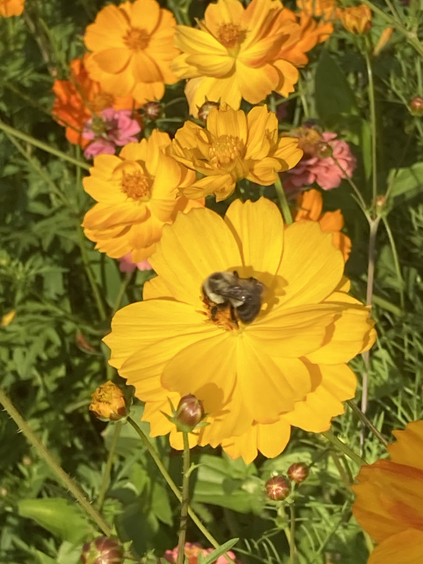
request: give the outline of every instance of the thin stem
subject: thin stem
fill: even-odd
[[[296,549],[295,542],[295,510],[294,503],[291,503],[290,506],[290,564],[295,564]]]
[[[46,144],[12,127],[7,125],[0,120],[0,129],[14,137],[18,138],[51,154],[56,156],[86,170],[90,169],[89,165],[70,156],[57,149],[53,148]]]
[[[105,520],[96,508],[92,505],[69,475],[63,470],[57,461],[40,440],[29,425],[16,409],[1,387],[0,387],[0,402],[3,406],[5,410],[14,421],[19,429],[34,448],[36,448],[39,454],[45,461],[56,476],[74,496],[78,502],[100,529],[106,536],[112,536],[113,532],[111,527]]]
[[[377,128],[376,117],[375,94],[373,75],[373,72],[368,49],[369,44],[367,41],[365,46],[364,55],[366,63],[368,79],[369,100],[370,108],[370,120],[372,144],[372,184],[373,206],[376,206],[377,192]]]
[[[133,272],[128,272],[125,277],[120,286],[119,292],[116,299],[112,309],[112,315],[111,313],[112,317],[120,307],[123,296],[130,281],[133,275]]]
[[[100,512],[102,510],[106,495],[107,490],[110,484],[110,479],[111,471],[120,434],[122,426],[122,422],[118,420],[115,424],[114,432],[111,445],[109,450],[108,457],[102,479],[99,495],[98,494],[97,506]]]
[[[183,442],[184,446],[183,455],[183,468],[182,491],[180,526],[178,536],[178,551],[176,564],[183,564],[185,559],[185,552],[186,534],[188,517],[189,501],[189,481],[190,459],[189,437],[187,432],[183,432]]]
[[[89,280],[94,296],[97,307],[102,321],[106,319],[107,315],[100,292],[95,279],[89,260],[87,250],[85,244],[85,239],[83,233],[79,224],[78,225],[78,241],[81,253],[81,256],[87,276]]]
[[[274,184],[275,186],[276,192],[282,213],[286,225],[291,225],[293,222],[292,216],[287,200],[286,195],[283,189],[282,183],[279,176],[277,174],[277,178]]]
[[[405,306],[405,301],[403,287],[403,281],[400,266],[398,254],[394,238],[388,222],[387,217],[384,216],[382,219],[389,238],[394,260],[394,264],[399,286],[400,304],[403,311]]]
[[[139,436],[144,446],[151,456],[163,477],[179,502],[182,503],[182,495],[177,486],[172,479],[169,473],[162,462],[157,452],[146,435],[132,418],[128,416],[128,423],[132,426]],[[188,514],[192,520],[205,537],[215,549],[219,548],[219,544],[215,538],[210,534],[191,507],[188,507]],[[234,562],[227,554],[223,555],[230,564],[234,564]]]
[[[332,450],[331,449],[330,454],[337,469],[344,484],[347,489],[350,489],[351,485],[351,483],[349,479],[349,477],[344,469],[336,451]]]
[[[361,467],[366,463],[360,456],[353,451],[344,443],[338,439],[330,429],[327,431],[321,434],[332,444]]]
[[[346,402],[358,417],[364,425],[366,425],[369,429],[378,439],[386,448],[389,443],[383,436],[380,432],[371,422],[361,410],[353,400],[347,400]]]
[[[347,173],[340,163],[339,163],[338,159],[333,156],[332,157],[335,163],[341,171],[343,174],[343,178],[349,183],[355,194],[356,195],[361,207],[363,212],[366,216],[367,218],[367,213],[366,209],[367,209],[366,203],[357,186],[352,179]]]

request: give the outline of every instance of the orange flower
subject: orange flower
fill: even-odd
[[[391,460],[378,460],[373,464],[362,467],[357,477],[358,485],[352,486],[357,498],[353,507],[353,513],[359,524],[380,544],[371,554],[367,564],[421,564],[423,560],[423,421],[415,421],[407,425],[405,431],[394,431],[397,442],[387,447]]]
[[[350,32],[356,34],[363,34],[369,31],[371,27],[371,23],[372,15],[370,8],[364,4],[360,4],[362,5],[347,8],[340,12],[340,18],[345,28]]]
[[[337,0],[297,0],[297,7],[301,10],[307,12],[311,16],[322,17],[323,21],[332,21],[339,18],[340,11],[341,11],[337,4]]]
[[[21,15],[24,9],[25,0],[0,0],[0,15],[6,18],[17,15]]]
[[[179,54],[174,45],[174,30],[176,22],[170,11],[160,8],[159,3],[154,0],[135,0],[135,2],[124,2],[118,6],[112,5],[105,6],[97,15],[95,22],[87,27],[85,35],[85,45],[92,52],[87,61],[87,68],[91,78],[99,82],[104,90],[118,96],[131,94],[141,104],[151,100],[160,99],[164,96],[165,84],[174,84],[178,79],[170,70],[170,62]]]
[[[317,190],[313,189],[299,195],[297,200],[298,210],[295,217],[296,222],[305,220],[308,221],[317,221],[324,233],[333,233],[333,243],[343,254],[345,262],[347,260],[351,251],[351,240],[340,231],[344,226],[344,219],[340,210],[332,212],[326,212],[322,215],[323,200],[321,193]]]
[[[219,0],[207,7],[203,21],[199,22],[200,30],[184,26],[178,26],[174,42],[183,53],[172,63],[172,68],[179,77],[189,79],[185,90],[190,106],[190,113],[196,116],[200,106],[207,100],[226,103],[236,110],[240,107],[241,100],[245,99],[252,104],[257,104],[273,91],[285,96],[294,91],[294,86],[298,80],[298,70],[292,63],[278,55],[282,48],[288,49],[300,40],[300,29],[299,24],[281,17],[283,6],[279,0],[252,0],[245,9],[239,0]]]
[[[78,58],[73,60],[70,65],[71,69],[71,75],[70,80],[55,80],[53,91],[56,95],[52,111],[54,119],[60,124],[66,127],[66,138],[72,143],[80,145],[84,148],[90,141],[82,139],[82,131],[85,123],[95,114],[100,114],[102,110],[112,106],[115,110],[124,109],[131,109],[135,106],[133,98],[129,96],[119,98],[102,91],[100,84],[90,79],[85,66],[87,55],[83,59]]]

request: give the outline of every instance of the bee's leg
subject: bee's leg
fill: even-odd
[[[231,304],[230,307],[230,313],[231,321],[237,325],[238,325],[238,319],[236,314],[236,310]]]
[[[216,316],[219,310],[218,306],[214,305],[216,306],[211,307],[210,312],[211,319],[212,321],[216,321]]]

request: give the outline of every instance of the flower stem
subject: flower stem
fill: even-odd
[[[402,277],[399,260],[398,254],[394,238],[389,224],[386,216],[383,216],[382,219],[389,239],[394,260],[394,264],[398,282],[399,287],[400,301],[401,309],[404,310],[405,306],[405,302],[403,286],[404,283]]]
[[[286,225],[292,225],[293,221],[290,209],[287,200],[286,195],[283,189],[282,183],[279,176],[277,174],[277,178],[274,184],[282,213]]]
[[[370,108],[370,119],[372,147],[372,183],[373,207],[376,207],[377,191],[377,128],[376,117],[375,94],[372,65],[370,60],[369,51],[369,44],[367,41],[364,51],[364,55],[366,63],[368,79],[369,100]]]
[[[290,506],[290,560],[290,564],[295,564],[296,549],[295,542],[295,508],[293,503],[291,503]]]
[[[57,461],[40,440],[26,421],[25,421],[1,387],[0,389],[0,402],[3,406],[5,410],[14,421],[19,429],[34,448],[36,448],[39,454],[45,461],[56,476],[74,496],[78,502],[100,529],[106,536],[112,536],[113,532],[112,529],[99,512],[89,501],[80,489],[72,479],[61,467]]]
[[[353,451],[344,443],[338,439],[330,429],[329,430],[322,433],[322,434],[329,442],[359,465],[361,467],[367,463],[357,454]]]
[[[386,448],[389,443],[383,436],[380,432],[371,422],[361,410],[353,400],[347,400],[346,402],[355,413],[364,425],[368,427],[369,429],[378,439]]]
[[[169,473],[162,462],[157,452],[146,435],[132,418],[128,417],[128,421],[137,433],[146,449],[148,451],[163,477],[179,502],[182,503],[182,495],[174,481],[172,479]],[[215,549],[219,548],[219,544],[215,538],[208,531],[194,511],[188,505],[188,514],[192,520],[205,537]],[[230,564],[234,564],[234,562],[227,554],[223,555]]]
[[[102,482],[97,502],[97,506],[100,512],[103,506],[106,495],[106,493],[110,483],[110,477],[112,465],[122,426],[122,422],[118,420],[115,424],[114,432],[107,460],[106,465],[102,479]]]
[[[128,285],[133,275],[133,272],[128,272],[125,277],[120,286],[119,292],[115,301],[112,311],[111,315],[113,316],[120,307],[122,299],[124,295]]]
[[[178,551],[176,564],[183,564],[185,559],[185,546],[188,515],[189,503],[189,481],[190,459],[190,451],[188,433],[183,431],[183,442],[184,446],[183,455],[183,468],[182,491],[180,526],[178,536]]]

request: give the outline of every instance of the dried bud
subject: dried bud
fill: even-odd
[[[268,497],[272,500],[277,501],[285,500],[290,493],[291,487],[289,480],[283,476],[275,476],[266,482],[265,486]]]
[[[154,121],[159,118],[162,112],[162,110],[161,106],[158,102],[150,101],[152,102],[148,102],[142,106],[142,110],[144,114],[149,120]]]
[[[298,463],[293,463],[289,468],[287,472],[289,478],[297,484],[301,483],[306,480],[309,474],[309,467],[304,463],[300,462]]]
[[[217,107],[218,109],[221,105],[217,102],[211,101],[207,101],[203,103],[201,107],[199,107],[198,111],[198,115],[199,119],[206,123],[209,114],[212,107]]]
[[[318,147],[317,154],[318,158],[322,158],[320,159],[331,157],[333,154],[333,149],[332,147],[329,143],[325,142],[321,142]]]
[[[188,430],[192,430],[195,426],[199,424],[204,417],[204,409],[201,401],[197,399],[195,395],[190,394],[181,398],[175,414],[175,420]]]
[[[95,390],[95,391],[92,395],[92,401],[89,408],[95,415],[98,418],[104,421],[116,421],[121,419],[128,414],[128,407],[122,390],[112,382],[108,381]]]
[[[415,116],[419,117],[423,115],[423,98],[416,96],[410,101],[409,106],[411,114]]]
[[[83,564],[122,564],[124,559],[124,554],[123,549],[116,539],[105,537],[98,537],[90,542],[84,544],[82,551],[81,558],[80,558]]]

